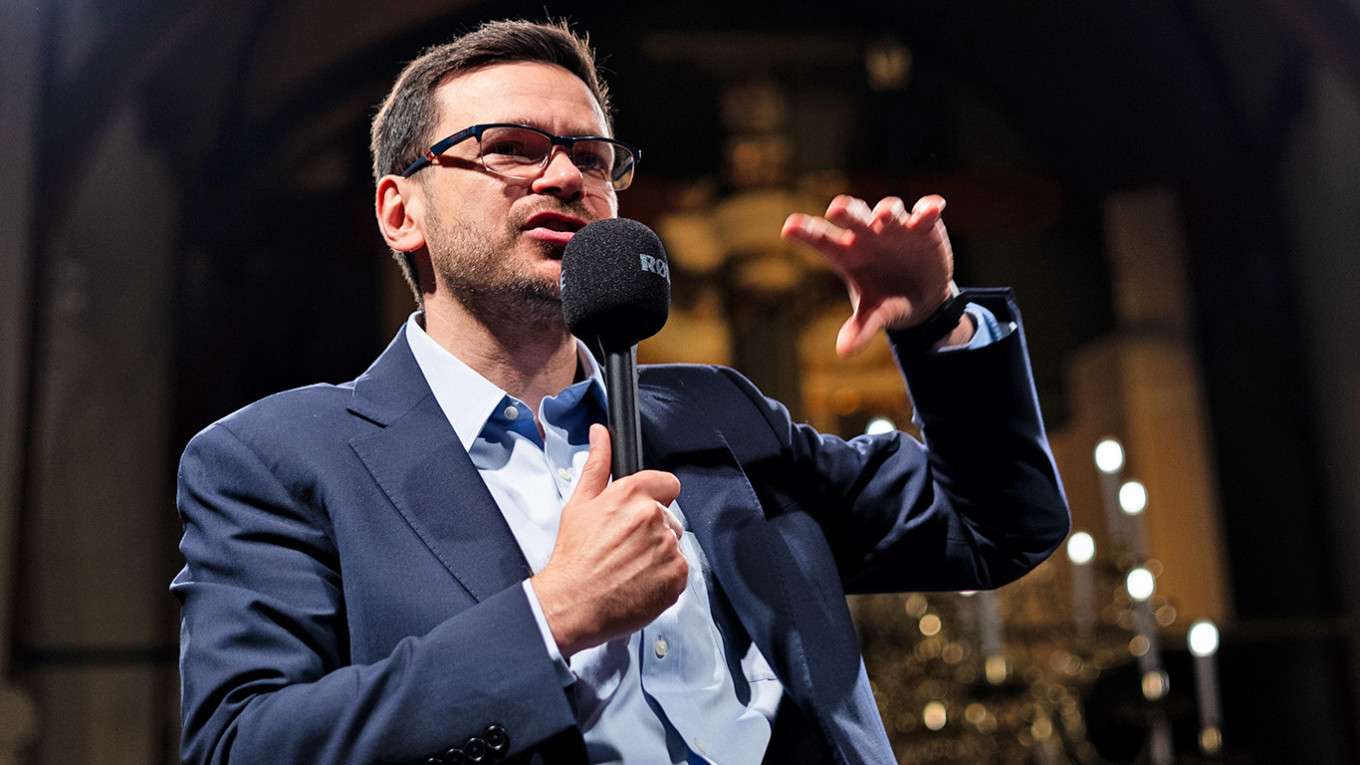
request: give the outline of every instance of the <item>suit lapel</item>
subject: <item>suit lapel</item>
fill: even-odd
[[[640,386],[640,408],[643,414],[644,452],[655,467],[675,472],[682,486],[679,502],[735,615],[800,709],[847,762],[891,762],[891,753],[859,654],[858,646],[831,551],[813,519],[807,513],[791,512],[767,519],[758,495],[721,430],[710,426],[714,421],[735,429],[744,425],[730,413],[716,410],[707,417],[696,417],[696,401],[703,400],[703,391],[687,393],[689,401],[679,401],[665,387]]]
[[[352,440],[351,445],[391,503],[430,550],[477,601],[528,578],[532,573],[501,513],[430,390],[401,332],[370,369],[356,381],[350,411],[385,427],[373,434]]]
[[[692,412],[687,413],[664,389],[649,387],[640,389],[645,451],[651,466],[675,472],[681,483],[679,504],[737,618],[781,680],[797,698],[806,689],[806,652],[795,624],[792,594],[785,591],[781,569],[786,563],[782,540],[766,521],[757,496],[720,431],[696,427]]]

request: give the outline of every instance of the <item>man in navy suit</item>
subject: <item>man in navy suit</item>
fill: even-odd
[[[188,445],[179,470],[184,566],[171,588],[182,601],[183,758],[189,763],[637,762],[641,763],[892,762],[844,601],[845,592],[999,587],[1040,563],[1067,534],[1067,510],[1037,409],[1018,315],[1004,290],[956,295],[941,198],[832,201],[824,217],[790,215],[783,234],[818,250],[847,284],[854,307],[837,347],[852,354],[881,329],[890,333],[927,443],[894,433],[843,441],[801,426],[732,370],[697,366],[644,367],[638,384],[647,470],[611,481],[605,391],[596,363],[564,326],[558,289],[562,248],[578,228],[617,213],[617,194],[630,183],[638,151],[612,137],[608,96],[587,45],[562,26],[502,21],[426,52],[404,71],[373,123],[378,223],[421,305],[377,362],[352,383],[306,387],[264,399],[207,428]]]

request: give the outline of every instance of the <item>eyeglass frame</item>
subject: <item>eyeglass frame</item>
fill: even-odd
[[[601,141],[625,149],[632,157],[632,169],[628,185],[621,187],[615,186],[613,177],[609,177],[609,185],[616,191],[623,191],[630,185],[641,157],[641,150],[625,142],[602,136],[564,136],[556,135],[535,127],[518,123],[485,123],[472,125],[452,134],[430,146],[422,156],[400,173],[401,177],[408,178],[421,169],[435,164],[440,156],[454,146],[473,137],[478,141],[478,162],[486,171],[502,177],[528,180],[538,176],[515,176],[495,171],[486,166],[480,145],[481,137],[486,130],[494,128],[517,128],[529,130],[547,137],[550,141],[550,147],[539,166],[540,173],[547,168],[553,155],[552,146],[564,146],[570,156],[575,144],[582,141]]]

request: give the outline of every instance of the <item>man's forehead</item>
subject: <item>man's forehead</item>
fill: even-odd
[[[607,130],[607,121],[597,100],[584,81],[563,67],[541,62],[503,62],[451,74],[440,83],[435,92],[441,121],[454,124],[458,130],[470,124],[490,122],[515,122],[548,128],[558,120],[587,121]]]

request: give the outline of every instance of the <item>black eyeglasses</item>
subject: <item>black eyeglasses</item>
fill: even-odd
[[[401,177],[408,177],[423,168],[436,162],[440,155],[469,138],[476,138],[479,146],[479,161],[486,170],[499,175],[520,179],[535,179],[547,168],[555,146],[564,146],[572,161],[586,180],[607,183],[619,192],[631,185],[640,150],[614,139],[595,136],[570,137],[554,135],[529,126],[505,123],[472,125],[436,143],[401,173]]]

